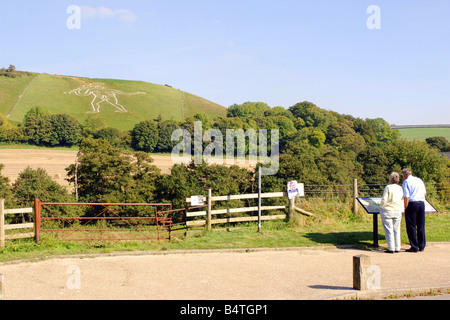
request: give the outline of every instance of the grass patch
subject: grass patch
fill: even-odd
[[[179,233],[172,236],[172,241],[154,242],[132,241],[78,242],[61,242],[45,233],[41,234],[42,240],[40,244],[35,244],[34,239],[7,241],[5,249],[0,251],[0,262],[16,260],[39,260],[54,256],[82,254],[101,254],[115,252],[184,250],[215,249],[240,249],[263,248],[308,247],[326,246],[351,245],[366,248],[373,244],[372,222],[370,218],[362,217],[353,221],[335,221],[327,220],[326,223],[314,222],[303,225],[281,221],[270,221],[262,223],[262,232],[257,232],[257,223],[251,223],[241,224],[232,229],[224,229],[208,232],[201,230],[194,236],[185,237],[184,233]],[[443,242],[450,241],[450,214],[427,215],[427,242]],[[379,244],[386,247],[383,228],[379,222]],[[402,234],[402,243],[408,243],[405,227],[403,221]]]
[[[403,129],[399,129],[400,132],[402,137],[408,140],[415,140],[422,141],[424,142],[426,138],[441,136],[447,138],[445,139],[450,140],[450,128],[407,128]]]
[[[79,151],[79,146],[65,147],[47,147],[31,145],[26,143],[20,144],[22,143],[0,143],[0,150],[4,149],[17,150],[25,150],[23,149],[32,150],[40,150],[55,151],[53,150],[62,151]]]

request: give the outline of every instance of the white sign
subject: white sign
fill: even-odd
[[[297,181],[289,181],[287,187],[288,193],[288,197],[290,200],[295,198],[298,197],[304,197],[304,183],[298,184]]]
[[[191,205],[194,206],[203,206],[204,204],[204,196],[202,195],[198,196],[191,196]]]

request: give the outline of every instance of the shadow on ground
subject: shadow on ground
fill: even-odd
[[[312,285],[307,287],[314,289],[318,289],[325,290],[323,289],[332,290],[353,290],[353,288],[351,287],[337,286],[319,285]]]
[[[373,232],[338,232],[336,233],[309,233],[305,234],[305,237],[314,242],[322,244],[337,245],[357,245],[368,246],[373,245]],[[379,234],[377,239],[383,239],[384,235]]]

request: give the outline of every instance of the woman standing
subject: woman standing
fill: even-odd
[[[403,195],[403,188],[399,185],[400,179],[398,173],[394,172],[390,175],[389,184],[385,188],[380,206],[381,210],[381,218],[385,232],[386,240],[389,248],[387,252],[389,253],[400,252],[401,246],[401,226],[402,214],[404,210]]]

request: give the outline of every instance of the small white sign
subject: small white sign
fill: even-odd
[[[288,196],[288,197],[290,200],[295,198],[298,197],[304,197],[304,184],[302,183],[300,184],[296,182],[298,181],[290,181],[287,186]]]
[[[198,196],[191,196],[191,205],[194,206],[203,206],[204,204],[204,196],[202,195]]]

